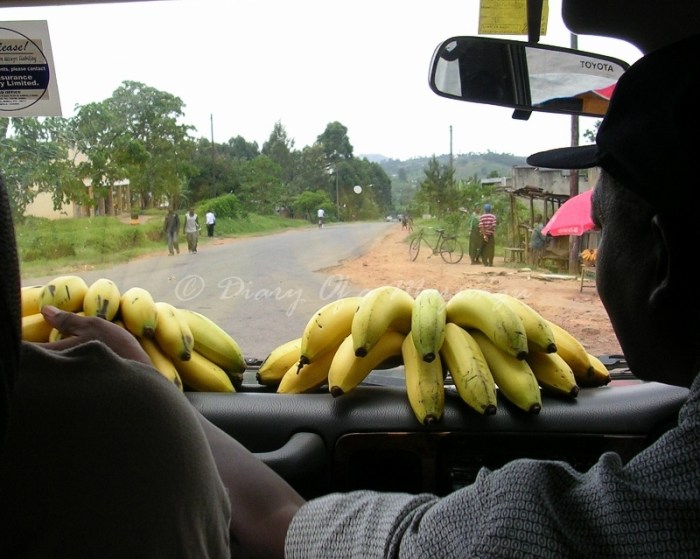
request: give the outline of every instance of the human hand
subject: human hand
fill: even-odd
[[[65,337],[59,341],[42,343],[42,346],[53,350],[61,350],[71,348],[92,340],[101,341],[121,357],[142,362],[152,367],[152,363],[135,336],[123,328],[109,321],[99,317],[81,316],[75,313],[63,311],[54,306],[46,305],[40,309],[46,321],[58,330]]]

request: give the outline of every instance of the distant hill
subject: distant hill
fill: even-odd
[[[476,175],[480,180],[496,174],[498,177],[511,175],[511,168],[516,165],[526,165],[526,156],[489,152],[483,153],[474,153],[458,154],[453,156],[453,165],[455,169],[455,179],[460,180],[465,180]],[[389,158],[378,154],[371,154],[358,156],[379,164],[392,179],[392,181],[406,182],[416,184],[424,179],[424,170],[433,156],[418,157],[403,161]],[[438,161],[445,166],[449,163],[449,154],[437,156]]]

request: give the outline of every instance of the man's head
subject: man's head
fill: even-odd
[[[484,212],[489,213],[492,211],[492,208],[491,204],[487,203],[483,205],[483,208]]]
[[[694,247],[696,214],[700,211],[700,188],[695,177],[695,142],[689,141],[697,132],[700,120],[694,99],[700,86],[700,75],[694,64],[700,50],[700,37],[662,49],[641,59],[627,71],[618,84],[607,113],[597,135],[595,145],[542,152],[528,157],[528,163],[538,167],[572,169],[598,166],[603,169],[592,199],[594,222],[603,229],[595,266],[597,287],[632,371],[641,378],[687,386],[700,368],[700,331],[696,319],[700,304],[690,269]]]

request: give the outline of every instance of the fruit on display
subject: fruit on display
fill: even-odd
[[[149,291],[141,287],[132,287],[123,293],[120,300],[120,306],[119,310],[121,319],[129,331],[137,337],[154,337],[157,323],[157,310],[155,302]]]
[[[440,350],[440,355],[451,375],[456,389],[462,400],[474,410],[485,415],[491,415],[497,412],[497,391],[494,379],[485,357],[478,343],[468,331],[454,323],[446,323],[444,342]]]
[[[111,321],[115,318],[120,306],[121,293],[116,283],[107,278],[100,278],[91,283],[84,296],[83,305],[83,311],[86,316],[96,316]]]
[[[410,332],[414,302],[413,297],[406,291],[399,287],[388,285],[373,288],[363,296],[352,319],[351,330],[355,355],[363,358],[377,342],[387,329],[391,328],[406,334]]]
[[[382,286],[359,296],[349,296],[324,304],[309,320],[300,335],[273,348],[257,370],[256,381],[280,394],[301,394],[322,390],[340,398],[362,384],[374,369],[402,367],[408,401],[415,417],[423,426],[439,423],[445,406],[445,383],[452,383],[460,400],[470,409],[485,416],[495,414],[501,399],[532,415],[542,409],[542,391],[558,397],[575,398],[581,387],[599,387],[610,383],[610,374],[602,360],[588,353],[584,346],[566,329],[550,321],[516,297],[467,287],[447,298],[435,289],[423,289],[414,296],[398,286]],[[239,343],[210,318],[198,312],[153,299],[149,291],[137,286],[122,292],[110,279],[102,278],[88,286],[79,276],[59,276],[47,284],[22,287],[22,340],[40,343],[59,340],[62,335],[48,324],[38,310],[46,303],[77,313],[112,321],[129,331],[138,340],[157,371],[182,390],[232,393],[242,389],[247,364]]]
[[[242,351],[237,341],[211,319],[195,311],[178,307],[163,301],[156,302],[149,291],[141,287],[133,287],[122,293],[116,283],[106,278],[100,278],[88,286],[85,281],[77,276],[60,276],[45,285],[34,285],[21,288],[22,320],[22,340],[43,343],[61,340],[62,335],[47,322],[39,310],[45,304],[51,304],[77,314],[107,320],[127,330],[136,338],[150,359],[155,369],[181,390],[233,392],[241,385],[246,364]]]
[[[362,297],[345,297],[328,303],[321,307],[309,320],[302,333],[300,362],[304,364],[311,363],[319,356],[327,351],[328,346],[338,346],[351,332],[351,326],[360,301]]]
[[[438,422],[442,418],[445,402],[444,379],[440,355],[430,362],[425,361],[418,352],[411,335],[406,335],[402,345],[402,355],[404,363],[404,371],[407,395],[409,403],[418,421],[424,425],[431,425]]]
[[[436,358],[443,343],[445,335],[446,315],[446,305],[443,296],[437,289],[429,288],[419,292],[415,299],[412,312],[411,325],[411,333],[414,344],[419,354],[425,361],[429,362]]]
[[[74,275],[62,275],[57,277],[43,286],[39,296],[39,311],[45,305],[52,305],[62,310],[70,312],[76,312],[82,310],[84,297],[88,289],[88,285],[82,277]]]
[[[525,358],[528,352],[528,344],[524,325],[518,314],[508,305],[494,296],[490,292],[479,289],[465,289],[456,293],[448,300],[446,308],[447,321],[456,323],[464,328],[479,330],[502,350],[521,360]]]

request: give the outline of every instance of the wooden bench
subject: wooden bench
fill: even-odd
[[[524,262],[524,257],[525,249],[521,248],[511,247],[504,247],[504,262]]]

